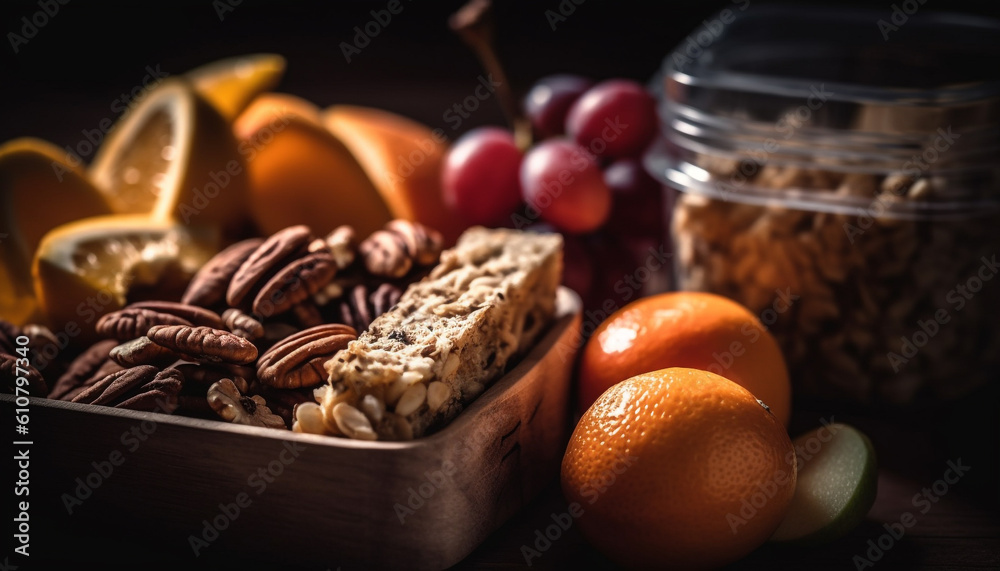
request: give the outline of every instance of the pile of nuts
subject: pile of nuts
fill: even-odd
[[[934,199],[935,180],[896,174],[884,176],[765,164],[750,181],[755,187],[775,190],[802,189],[851,197],[868,206],[865,214],[839,214],[741,202],[679,192],[672,225],[678,289],[710,291],[738,300],[757,314],[782,344],[797,389],[804,396],[844,399],[859,403],[896,405],[959,396],[989,381],[989,372],[1000,360],[1000,331],[993,320],[1000,306],[1000,284],[987,283],[1000,250],[1000,236],[993,227],[997,216],[905,220],[881,215],[888,204]],[[741,164],[718,160],[702,163],[717,182],[734,181]]]
[[[72,360],[45,367],[45,377],[35,366],[24,367],[32,395],[89,404],[184,415],[273,428],[290,428],[296,405],[315,401],[314,388],[327,380],[323,364],[396,303],[407,285],[422,278],[439,259],[443,240],[437,232],[413,222],[396,219],[358,244],[353,229],[344,225],[317,239],[305,225],[286,228],[265,239],[255,238],[235,243],[214,256],[192,279],[180,301],[142,301],[105,315],[96,323],[96,333],[104,339],[84,349]],[[22,330],[0,320],[0,374],[5,381],[4,390],[13,392],[14,367],[19,365],[13,341],[24,334],[36,344],[50,342],[47,328],[31,325]]]

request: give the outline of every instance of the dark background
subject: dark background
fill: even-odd
[[[476,125],[503,122],[495,101],[484,104],[456,131],[441,116],[450,107],[472,93],[481,70],[475,57],[446,26],[447,17],[464,2],[455,0],[437,2],[401,0],[404,9],[348,64],[339,47],[341,41],[352,42],[355,26],[365,27],[371,9],[384,9],[388,0],[361,2],[255,2],[243,0],[219,18],[216,7],[227,1],[137,3],[70,1],[14,55],[7,33],[20,33],[24,18],[40,10],[38,1],[4,0],[0,9],[0,71],[0,142],[18,136],[37,136],[65,147],[82,141],[81,129],[94,129],[104,119],[121,115],[110,107],[119,96],[142,82],[147,64],[174,75],[219,58],[254,52],[278,52],[288,59],[288,70],[279,90],[302,96],[322,106],[337,103],[354,103],[390,109],[444,130],[451,138]],[[619,75],[645,81],[658,69],[664,55],[705,19],[722,8],[747,2],[723,0],[671,2],[584,2],[553,31],[544,14],[571,0],[497,1],[498,46],[516,92],[523,94],[537,77],[556,72],[574,72],[600,79]],[[919,12],[941,9],[987,15],[1000,14],[996,1],[926,1]],[[892,0],[869,2],[837,2],[866,6],[889,18]],[[749,0],[751,9],[764,1]]]

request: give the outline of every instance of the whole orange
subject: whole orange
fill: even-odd
[[[766,541],[780,524],[793,497],[796,481],[794,449],[784,427],[749,391],[718,375],[696,369],[672,368],[634,376],[610,388],[584,413],[570,440],[562,462],[561,486],[586,540],[609,557],[627,567],[656,568],[714,568],[738,560]]]
[[[706,370],[723,376],[746,388],[771,408],[776,418],[786,427],[790,417],[791,391],[787,366],[778,344],[756,316],[745,307],[725,297],[703,292],[672,292],[642,298],[615,312],[598,327],[583,349],[580,371],[579,410],[584,410],[612,385],[640,373],[671,367],[682,367]]]

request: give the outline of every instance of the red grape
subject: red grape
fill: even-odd
[[[573,103],[586,91],[593,85],[592,81],[581,76],[566,74],[561,74],[544,77],[537,81],[524,99],[524,109],[534,128],[537,135],[541,138],[553,137],[564,133],[566,116]]]
[[[541,143],[529,151],[521,166],[520,177],[524,200],[543,218],[564,231],[575,233],[589,232],[599,227],[607,220],[611,205],[611,194],[593,157],[573,142],[563,139],[551,139]]]
[[[639,84],[629,80],[618,79],[601,82],[582,95],[571,108],[566,120],[566,132],[594,155],[612,158],[638,156],[646,147],[655,135],[658,126],[654,100]]]
[[[443,169],[443,190],[445,203],[459,212],[469,223],[491,226],[501,225],[521,202],[521,190],[519,180],[519,170],[523,157],[514,140],[512,133],[498,127],[482,127],[470,131],[458,139],[448,153]]]
[[[608,225],[609,231],[625,236],[644,236],[660,242],[665,238],[664,221],[665,215],[662,185],[647,173],[639,160],[631,158],[617,160],[604,170],[604,179],[613,196],[612,212]]]

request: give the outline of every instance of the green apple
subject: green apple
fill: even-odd
[[[771,538],[772,542],[811,545],[832,541],[848,533],[862,521],[874,502],[877,490],[877,469],[875,453],[870,440],[858,430],[845,424],[829,424],[798,437],[793,442],[798,458],[797,482],[794,496],[784,519]]]

